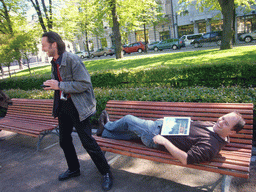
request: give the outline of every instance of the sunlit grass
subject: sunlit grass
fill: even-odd
[[[46,66],[36,67],[31,68],[31,74],[34,75],[38,75],[49,74],[51,70],[51,66],[49,65]],[[28,76],[30,75],[29,70],[30,69],[25,69],[27,70],[23,70],[15,74],[15,76]]]
[[[233,49],[225,50],[214,49],[208,50],[203,50],[183,52],[174,53],[172,52],[164,54],[161,52],[157,54],[136,55],[117,60],[113,58],[109,59],[95,60],[89,60],[84,62],[87,69],[90,73],[99,71],[112,70],[122,70],[143,69],[150,68],[162,65],[167,66],[197,65],[204,64],[233,63],[251,62],[255,62],[256,46],[243,46],[241,47],[234,47]],[[50,73],[51,67],[49,64],[48,66],[38,67],[31,69],[33,75],[44,74]],[[29,75],[29,70],[24,70],[24,71],[17,73],[16,76],[22,76]]]

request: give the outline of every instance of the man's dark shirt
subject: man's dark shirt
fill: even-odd
[[[61,65],[62,57],[62,53],[58,58],[57,60],[52,59],[51,63],[52,65],[53,73],[55,80],[60,81],[59,78],[57,71],[58,69],[57,70],[57,65],[59,66]],[[58,110],[60,99],[60,92],[59,90],[55,90],[54,95],[54,99],[53,112],[53,116],[56,117],[58,116]]]
[[[195,121],[191,123],[190,132],[189,136],[165,136],[168,140],[172,142],[175,146],[184,151],[187,152],[188,157],[187,158],[187,164],[190,164],[197,163],[205,161],[209,161],[216,156],[219,152],[227,143],[226,141],[225,141],[217,134],[206,128],[208,127],[212,127],[214,124],[210,122]]]

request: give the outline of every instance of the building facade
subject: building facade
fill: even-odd
[[[183,35],[202,33],[214,31],[218,31],[222,30],[223,23],[222,18],[222,13],[218,10],[214,10],[205,9],[202,13],[192,5],[185,7],[185,3],[179,3],[179,0],[160,0],[160,2],[165,20],[165,21],[158,24],[154,26],[146,26],[146,32],[148,41],[151,42],[163,40],[173,38],[179,38]],[[240,7],[236,9],[235,26],[235,33],[237,38],[240,34],[252,32],[252,31],[256,30],[256,6],[254,6],[251,11],[247,12],[245,8]],[[106,25],[105,32],[101,37],[97,36],[93,36],[90,40],[90,50],[95,51],[100,48],[105,47],[114,47],[114,39],[112,29]],[[143,25],[140,30],[134,31],[126,34],[122,37],[126,44],[133,43],[139,41],[145,41]],[[79,45],[76,50],[85,50],[85,43],[81,43],[81,39]]]

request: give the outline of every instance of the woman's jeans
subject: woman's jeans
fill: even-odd
[[[147,147],[154,148],[158,148],[158,145],[153,142],[153,137],[156,135],[160,134],[161,129],[163,121],[158,121],[144,120],[139,118],[132,115],[126,115],[126,116],[114,122],[109,122],[104,126],[105,128],[102,134],[102,137],[114,139],[127,140],[129,140],[141,138],[141,140]]]

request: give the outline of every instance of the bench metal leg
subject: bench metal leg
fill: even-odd
[[[209,192],[213,192],[216,187],[220,184],[223,179],[223,176],[221,177],[215,182],[209,185],[205,185],[197,187],[196,188],[200,190],[203,190]]]
[[[43,132],[40,136],[39,134],[39,140],[37,144],[37,151],[40,151],[40,146],[41,142],[46,135],[50,134],[54,134],[58,136],[59,136],[59,133],[58,128],[57,126],[54,130],[56,131],[54,132],[53,130],[49,131],[47,131]]]
[[[205,190],[209,192],[213,192],[216,187],[221,183],[221,191],[224,192],[229,192],[229,188],[231,183],[231,181],[233,177],[233,176],[226,175],[222,175],[217,181],[212,184],[208,185],[200,186],[201,187],[196,187],[196,188],[201,190]]]
[[[224,175],[222,179],[221,190],[223,192],[229,192],[229,190],[232,178],[234,177],[229,175]]]

